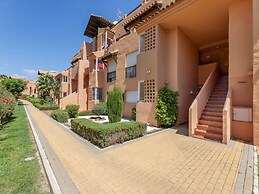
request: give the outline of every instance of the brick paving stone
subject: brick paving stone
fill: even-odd
[[[245,165],[239,165],[243,162],[247,162],[243,159],[244,153],[251,161],[252,155],[249,151],[250,147],[240,142],[232,142],[231,146],[184,136],[177,134],[175,130],[170,130],[129,143],[104,150],[99,150],[90,145],[67,129],[61,126],[39,111],[30,105],[27,108],[38,128],[44,136],[80,193],[216,193],[233,192],[239,170],[247,169]],[[250,185],[250,179],[247,179],[247,185]],[[243,176],[237,180],[243,180]],[[248,173],[252,173],[252,168]]]

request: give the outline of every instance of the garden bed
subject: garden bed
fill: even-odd
[[[73,119],[71,122],[71,129],[76,133],[85,139],[89,141],[95,145],[101,148],[104,148],[118,143],[122,143],[129,140],[144,136],[146,132],[147,125],[143,123],[133,121],[129,122],[121,122],[109,124],[104,125],[104,124],[97,123],[87,119],[77,118],[79,119]]]

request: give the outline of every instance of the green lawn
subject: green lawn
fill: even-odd
[[[44,193],[49,190],[45,179],[40,170],[39,162],[36,156],[36,149],[33,142],[32,138],[30,134],[29,125],[27,120],[25,111],[22,105],[19,105],[16,110],[11,121],[0,131],[0,193],[9,193],[18,194],[22,193],[27,194],[31,193],[35,194]],[[24,160],[29,157],[36,157],[29,161]]]

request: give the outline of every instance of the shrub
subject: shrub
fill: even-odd
[[[93,112],[91,110],[88,110],[80,112],[76,115],[79,116],[88,116],[93,115]]]
[[[126,122],[114,123],[105,125],[93,122],[93,121],[85,119],[73,119],[71,122],[71,126],[72,130],[87,140],[96,145],[102,148],[118,143],[120,143],[139,137],[143,136],[146,132],[146,124],[132,121],[133,122]]]
[[[26,87],[27,84],[26,81],[25,81],[21,79],[11,78],[7,78],[3,80],[2,83],[9,92],[10,92],[17,98],[22,95],[22,93]]]
[[[107,104],[104,102],[101,102],[97,103],[95,106],[94,104],[93,111],[94,113],[100,115],[107,115]],[[96,110],[98,113],[95,113]],[[101,114],[98,114],[99,113]]]
[[[65,110],[68,114],[70,118],[75,118],[78,113],[79,109],[79,105],[67,105],[65,109]]]
[[[121,91],[119,87],[115,86],[112,91],[111,90],[108,94],[107,103],[107,108],[108,118],[110,123],[120,122],[122,117],[123,111],[123,99]]]
[[[57,121],[63,123],[67,122],[69,117],[67,112],[62,110],[56,110],[52,112],[51,117],[52,118]]]
[[[136,121],[136,108],[132,108],[132,120]]]
[[[6,90],[4,86],[0,83],[0,128],[5,124],[12,115],[14,111],[16,106],[16,102],[15,98],[12,94],[12,93]]]
[[[170,127],[175,124],[176,121],[178,116],[178,96],[179,96],[178,92],[174,92],[166,88],[163,88],[159,90],[157,99],[156,112],[156,119],[161,125],[161,126],[166,128]]]

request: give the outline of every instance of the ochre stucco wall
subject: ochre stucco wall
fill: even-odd
[[[215,66],[216,65],[212,63],[212,64],[203,65],[199,65],[198,70],[198,85],[200,86],[204,85],[204,84],[206,81],[208,77],[212,71]]]
[[[233,101],[233,106],[241,106],[252,107],[253,101],[253,85],[251,73],[252,69],[253,54],[252,51],[253,40],[252,21],[252,1],[250,0],[242,1],[244,0],[237,0],[231,2],[229,9],[229,60],[230,64],[229,71],[229,85],[232,89]],[[244,125],[237,125],[232,121],[232,136],[235,138],[242,139],[242,137],[251,137],[252,127],[252,123],[248,123]]]
[[[259,1],[257,0],[253,0],[253,45],[254,49],[253,56],[253,85],[254,83],[253,92],[254,90],[253,97],[253,105],[254,111],[253,109],[254,114],[253,116],[254,120],[253,127],[253,140],[255,145],[259,146],[259,10]]]
[[[30,96],[35,95],[37,95],[37,90],[36,93],[34,93],[36,89],[36,85],[34,81],[26,80],[25,80],[27,83],[25,90],[23,92],[24,95],[32,95]]]
[[[178,119],[177,123],[183,123],[188,121],[189,109],[192,103],[196,96],[195,94],[198,92],[198,72],[199,54],[197,46],[195,45],[189,37],[185,35],[185,33],[178,28],[178,59],[177,66],[178,64],[177,70],[179,99],[179,108],[180,110]]]

